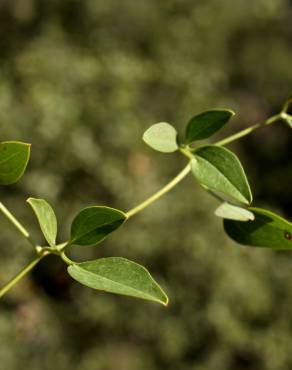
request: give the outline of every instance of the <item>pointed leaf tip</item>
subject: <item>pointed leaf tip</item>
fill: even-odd
[[[188,123],[186,130],[186,143],[189,144],[197,140],[202,140],[207,138],[211,136],[222,128],[230,119],[235,113],[231,110],[227,109],[212,109],[214,110],[209,110],[202,113],[193,117]]]
[[[127,219],[127,215],[123,212],[119,210],[113,208],[102,206],[94,206],[85,208],[76,216],[72,223],[71,230],[71,236],[69,244],[74,244],[82,246],[93,246],[97,244],[107,237],[106,236],[121,226]]]
[[[167,153],[175,152],[178,148],[177,139],[177,132],[173,126],[165,122],[154,124],[154,125],[144,132],[143,139],[145,143],[155,150],[162,152]]]
[[[235,154],[229,150],[223,147],[215,145],[205,145],[193,150],[196,161],[191,161],[192,173],[203,186],[227,200],[237,201],[241,204],[249,205],[252,201],[252,196],[248,181],[243,168],[239,160]]]
[[[168,302],[168,298],[164,292],[144,267],[127,259],[119,257],[108,257],[72,265],[68,267],[68,272],[72,278],[82,284],[91,288],[111,293],[125,295],[156,302],[167,306]]]

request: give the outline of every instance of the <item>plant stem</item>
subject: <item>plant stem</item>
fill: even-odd
[[[0,298],[4,296],[14,285],[31,271],[39,262],[42,258],[52,253],[60,256],[66,264],[71,265],[73,262],[65,254],[63,250],[67,243],[57,246],[58,248],[53,249],[52,247],[38,247],[31,238],[29,233],[22,225],[0,201],[0,210],[25,238],[35,247],[38,254],[37,257],[24,268],[0,290]],[[194,157],[191,151],[186,147],[182,147],[178,150],[189,159],[189,163],[187,165],[182,171],[160,190],[144,201],[137,206],[133,208],[126,213],[127,218],[129,218],[140,212],[162,197],[171,190],[187,176],[191,171],[191,161]],[[291,98],[283,108],[281,113],[273,116],[263,122],[254,125],[237,133],[215,143],[215,145],[223,146],[248,135],[258,129],[274,123],[281,119],[286,119],[286,112],[291,102]]]
[[[12,288],[37,265],[42,258],[49,254],[48,251],[47,253],[43,253],[39,255],[33,260],[25,267],[13,278],[0,289],[0,298],[1,298]]]
[[[3,203],[0,202],[0,210],[5,216],[26,239],[31,245],[35,247],[36,245],[30,236],[29,232],[24,228],[24,227],[9,210],[5,207]]]
[[[285,103],[282,109],[283,114],[284,113],[287,113],[288,110],[290,105],[292,104],[292,97],[290,97]]]
[[[262,122],[249,127],[245,129],[240,131],[237,133],[226,138],[215,143],[215,145],[223,146],[239,139],[250,134],[251,133],[256,130],[272,124],[276,122],[281,119],[281,114],[277,114]]]
[[[134,208],[130,210],[126,213],[127,217],[129,218],[143,210],[168,192],[178,184],[185,177],[190,173],[191,170],[190,161],[187,166],[172,180],[160,190],[149,198]],[[248,135],[254,131],[258,129],[272,124],[283,118],[280,114],[275,115],[264,121],[242,130],[237,133],[215,143],[215,145],[223,146],[239,139]],[[182,147],[178,150],[186,157],[191,160],[194,158],[193,154],[186,148]]]
[[[166,185],[161,189],[149,198],[134,208],[130,210],[126,213],[127,217],[129,218],[138,213],[147,207],[160,198],[168,192],[173,188],[187,176],[191,170],[190,163],[188,163],[188,165],[174,178]]]

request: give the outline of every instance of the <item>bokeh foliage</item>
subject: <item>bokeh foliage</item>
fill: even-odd
[[[62,0],[0,0],[0,107],[1,141],[15,139],[32,143],[32,159],[25,177],[16,185],[1,190],[1,199],[28,225],[35,228],[35,238],[41,238],[34,218],[24,200],[29,196],[44,198],[53,204],[62,223],[60,239],[68,238],[70,221],[80,208],[91,205],[106,205],[127,210],[155,191],[179,171],[186,162],[179,156],[154,153],[143,144],[141,137],[147,127],[158,121],[172,122],[183,133],[188,118],[208,108],[227,107],[240,113],[220,135],[231,133],[275,113],[292,89],[291,63],[292,5],[288,0],[221,1],[166,0],[124,1]],[[30,369],[115,370],[153,369],[188,370],[287,370],[292,368],[291,345],[292,259],[290,253],[240,247],[225,237],[220,220],[212,216],[217,203],[203,193],[190,177],[165,198],[131,221],[97,248],[82,248],[82,259],[121,255],[146,265],[163,286],[171,299],[168,309],[127,298],[101,294],[73,283],[65,274],[65,267],[53,257],[42,263],[31,279],[27,279],[10,293],[0,304],[0,349],[1,367],[6,370]],[[264,206],[291,218],[292,197],[291,132],[288,127],[280,126],[261,131],[233,146],[246,168],[257,206]],[[1,218],[0,281],[13,274],[30,258],[30,247],[21,241],[15,231]],[[73,256],[81,259],[77,248]]]

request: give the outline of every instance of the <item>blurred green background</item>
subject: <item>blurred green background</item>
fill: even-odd
[[[32,158],[26,174],[18,184],[1,189],[1,199],[32,232],[37,241],[42,242],[36,221],[25,201],[28,196],[45,198],[55,207],[59,220],[59,241],[66,239],[72,217],[84,206],[106,204],[126,211],[160,188],[185,165],[186,160],[178,155],[165,155],[153,152],[141,140],[144,130],[153,123],[161,121],[172,122],[182,133],[190,116],[207,109],[218,107],[234,109],[238,114],[216,138],[224,137],[278,112],[284,100],[292,91],[292,2],[287,0],[125,0],[121,1],[109,0],[0,0],[0,110],[1,140],[17,139],[32,143]],[[95,292],[73,282],[66,274],[65,266],[54,256],[44,260],[33,273],[10,292],[0,303],[0,351],[1,369],[70,370],[290,370],[292,366],[292,253],[240,247],[226,237],[220,221],[212,214],[218,203],[202,191],[190,176],[167,196],[136,217],[96,248],[73,249],[71,255],[80,260],[105,256],[123,256],[146,265],[171,298],[168,308],[138,300]],[[292,163],[292,130],[280,124],[256,133],[231,146],[244,163],[255,197],[255,205],[266,207],[292,219]],[[31,259],[31,248],[1,216],[0,265],[1,285]]]

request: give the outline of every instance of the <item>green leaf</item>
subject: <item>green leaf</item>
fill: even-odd
[[[27,201],[32,208],[37,218],[45,238],[50,246],[55,246],[56,242],[57,230],[57,220],[54,211],[48,202],[42,199],[29,198]]]
[[[167,153],[174,152],[178,149],[177,138],[177,132],[173,126],[167,123],[162,122],[156,124],[152,126],[144,133],[143,138],[144,142],[154,149],[161,152]]]
[[[267,210],[256,208],[250,208],[255,217],[255,221],[241,222],[228,220],[224,220],[224,228],[226,232],[232,239],[241,244],[251,246],[275,248],[276,249],[292,249],[292,224],[281,217]]]
[[[216,145],[206,145],[192,151],[195,158],[191,164],[193,174],[201,184],[224,198],[225,196],[229,200],[235,201],[247,205],[251,203],[252,199],[251,191],[245,174],[242,166],[239,160],[234,153],[227,149]]]
[[[252,212],[245,208],[240,207],[226,202],[223,202],[215,211],[215,215],[222,218],[226,219],[230,219],[240,221],[247,221],[254,220],[254,216]]]
[[[30,154],[30,144],[20,142],[8,141],[0,143],[0,185],[7,185],[12,184],[18,181],[22,176],[27,166]]]
[[[104,258],[72,265],[68,267],[68,272],[72,278],[78,281],[78,282],[91,288],[117,294],[125,295],[147,300],[154,301],[166,305],[168,304],[168,299],[166,295],[160,287],[151,276],[149,272],[142,266],[124,258],[114,257]]]
[[[119,227],[125,222],[127,218],[126,214],[119,210],[108,207],[102,206],[95,206],[91,207],[88,207],[84,209],[77,215],[73,221],[71,228],[71,238],[69,244],[75,244],[84,246],[87,245],[95,245],[100,242],[109,234],[115,230]]]
[[[205,139],[211,136],[223,127],[235,113],[231,110],[223,109],[213,109],[215,110],[210,110],[202,113],[193,117],[189,122],[186,129],[186,143],[189,144],[193,142],[193,141]]]

